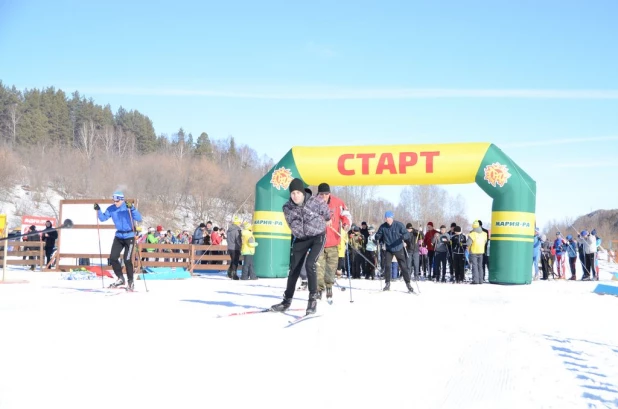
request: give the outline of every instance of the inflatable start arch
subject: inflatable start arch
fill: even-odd
[[[287,277],[290,257],[291,234],[283,215],[282,206],[289,198],[288,186],[293,178],[298,177],[308,185],[316,185],[325,182],[332,186],[363,185],[409,185],[477,183],[493,200],[492,211],[489,281],[496,284],[529,284],[531,279],[532,245],[534,235],[536,183],[506,155],[494,145],[489,143],[462,143],[453,144],[327,147],[293,147],[257,184],[255,210],[253,223],[255,236],[259,244],[255,256],[256,274],[260,277]]]

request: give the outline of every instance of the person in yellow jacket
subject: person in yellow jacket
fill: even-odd
[[[487,234],[482,229],[477,219],[472,223],[473,230],[468,234],[467,244],[469,251],[469,257],[472,273],[472,284],[482,284],[484,275],[483,268],[482,269],[483,256],[485,252],[485,245],[488,239]]]
[[[345,255],[348,242],[348,237],[345,229],[342,226],[340,229],[340,235],[341,239],[338,246],[338,265],[336,274],[338,279],[342,276],[342,272],[345,268]]]
[[[241,280],[257,280],[258,278],[255,274],[253,260],[255,252],[255,249],[258,245],[254,238],[252,230],[252,225],[246,221],[242,224],[241,239],[241,254],[243,257]]]

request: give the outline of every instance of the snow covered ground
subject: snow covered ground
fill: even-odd
[[[404,294],[404,282],[393,283],[394,291],[382,294],[378,281],[353,280],[352,292],[335,289],[333,306],[321,301],[318,306],[319,317],[287,327],[292,318],[305,313],[307,292],[297,292],[292,307],[303,311],[232,316],[226,315],[269,307],[280,300],[286,279],[261,279],[257,281],[232,281],[218,274],[179,281],[149,281],[147,293],[141,281],[136,282],[137,293],[103,291],[101,281],[64,281],[55,273],[28,272],[16,267],[8,272],[8,280],[27,279],[29,284],[0,284],[0,409],[46,408],[386,408],[618,408],[618,334],[615,323],[618,298],[593,294],[597,282],[540,281],[528,286],[464,285],[420,283],[421,296]],[[601,261],[601,281],[608,282],[618,266]],[[347,279],[338,283],[347,287]]]

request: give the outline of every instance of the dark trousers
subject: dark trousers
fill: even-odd
[[[390,261],[395,256],[405,282],[408,283],[410,282],[410,276],[408,267],[406,261],[405,253],[403,248],[399,250],[392,252],[387,250],[385,253],[385,259]],[[391,278],[391,274],[387,274],[385,271],[384,276],[386,283],[390,283]]]
[[[291,261],[290,266],[290,272],[288,276],[287,285],[284,295],[285,299],[292,299],[296,288],[296,284],[300,275],[303,264],[304,262],[307,275],[308,287],[310,295],[317,293],[317,277],[316,262],[324,248],[325,240],[325,234],[311,237],[304,239],[296,239],[293,244]],[[309,248],[311,250],[308,254]]]
[[[132,254],[134,247],[134,238],[121,239],[115,236],[112,246],[110,255],[111,263],[114,273],[118,279],[122,279],[124,281],[120,259],[120,254],[123,249],[124,251],[124,263],[128,279],[129,282],[133,282],[133,276],[134,272],[132,260]]]
[[[440,281],[441,276],[443,281],[446,279],[447,265],[447,252],[435,252],[435,268],[434,275],[437,281]],[[440,275],[442,271],[442,276]]]
[[[569,264],[571,273],[574,278],[576,275],[576,267],[577,257],[569,257]]]
[[[241,279],[253,279],[257,278],[254,271],[254,262],[253,264],[254,255],[244,255],[242,268],[242,272]]]
[[[352,278],[356,279],[360,279],[361,277],[361,271],[363,264],[365,260],[362,256],[353,249],[353,250],[356,254],[354,258],[353,265],[352,274]]]
[[[435,275],[434,268],[434,263],[435,251],[433,250],[428,250],[428,255],[427,253],[428,260],[427,269],[428,277],[430,277],[431,279],[432,273],[433,271]]]
[[[595,253],[591,253],[589,254],[585,254],[585,264],[584,277],[589,278],[592,276],[596,276],[595,268],[594,263],[595,257]]]
[[[373,251],[366,250],[364,251],[365,257],[370,261],[365,261],[364,273],[365,279],[374,279],[375,275],[375,267],[376,261],[375,252]]]
[[[411,277],[413,273],[413,275],[415,279],[419,279],[419,253],[412,253],[408,252],[407,255],[407,266],[410,272]]]
[[[240,258],[241,254],[240,250],[228,250],[228,254],[231,256],[230,266],[228,269],[228,275],[233,276],[237,276],[237,271],[240,264]]]
[[[46,266],[49,264],[53,254],[54,248],[55,247],[45,247],[46,262]]]
[[[463,254],[453,254],[453,263],[455,281],[459,283],[464,281],[465,277],[465,268],[464,270],[465,262],[465,255]]]
[[[542,275],[542,280],[547,280],[548,278],[550,268],[549,263],[549,256],[545,253],[542,252],[541,255]]]
[[[489,268],[489,258],[487,254],[483,254],[482,267],[483,277],[483,281],[485,281],[485,275]]]

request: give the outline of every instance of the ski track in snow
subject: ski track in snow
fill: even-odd
[[[460,285],[420,282],[422,296],[406,295],[404,282],[392,282],[393,291],[377,296],[377,282],[353,279],[352,304],[349,291],[334,290],[333,305],[318,301],[318,317],[289,326],[292,319],[304,314],[308,292],[296,291],[290,312],[226,316],[266,308],[280,301],[286,279],[262,279],[256,282],[232,281],[218,274],[179,281],[150,281],[146,293],[142,282],[136,281],[136,293],[108,297],[100,281],[61,281],[56,274],[10,270],[8,278],[27,278],[31,283],[0,285],[0,409],[47,407],[68,408],[240,408],[244,407],[345,408],[618,408],[618,335],[612,323],[618,297],[592,295],[595,282],[534,282],[531,286]],[[602,264],[602,281],[618,268]]]

